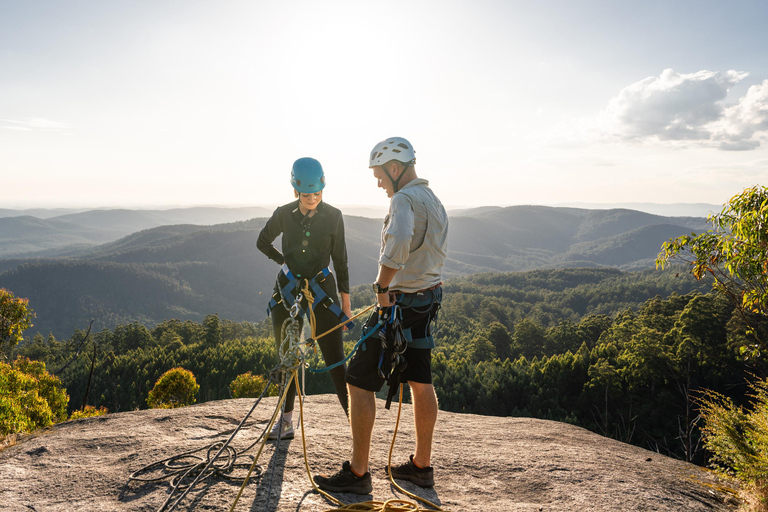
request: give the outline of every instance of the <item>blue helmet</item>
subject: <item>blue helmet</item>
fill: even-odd
[[[312,193],[321,191],[325,185],[325,179],[323,170],[320,162],[313,158],[305,157],[295,161],[292,168],[291,177],[291,183],[294,189],[300,193]]]

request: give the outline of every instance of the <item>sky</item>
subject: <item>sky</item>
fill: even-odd
[[[768,1],[663,1],[568,0],[308,1],[163,0],[57,1],[0,0],[0,208],[53,207],[144,207],[198,205],[278,205],[294,200],[289,180],[292,161],[308,155],[321,161],[326,174],[325,200],[331,204],[387,206],[388,200],[368,169],[369,152],[376,143],[393,135],[407,138],[416,149],[416,169],[447,206],[633,202],[722,204],[745,188],[768,182]]]

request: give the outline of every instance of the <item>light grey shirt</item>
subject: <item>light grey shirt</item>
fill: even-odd
[[[407,184],[392,196],[388,214],[385,218],[381,236],[381,246],[379,264],[399,270],[388,287],[392,290],[411,293],[431,287],[442,282],[442,271],[447,251],[448,216],[442,204],[429,187],[427,180],[417,178]]]

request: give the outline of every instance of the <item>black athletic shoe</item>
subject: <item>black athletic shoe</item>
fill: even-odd
[[[434,472],[432,467],[420,468],[413,463],[413,455],[411,455],[409,461],[398,466],[391,466],[392,477],[396,479],[408,480],[421,487],[434,487]],[[389,473],[387,467],[385,467],[385,472]]]
[[[332,476],[320,475],[316,475],[313,479],[320,489],[333,492],[344,492],[358,494],[372,494],[372,484],[370,472],[366,472],[363,476],[359,477],[352,472],[349,461],[345,461],[342,466],[342,469]]]

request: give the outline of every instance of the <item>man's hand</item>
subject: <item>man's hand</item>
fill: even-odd
[[[391,268],[386,266],[380,265],[376,281],[381,288],[388,288],[393,279],[399,270]],[[395,300],[394,293],[387,291],[389,292],[378,294],[377,292],[377,300],[380,307],[387,307],[392,305]]]
[[[384,292],[386,293],[377,294],[377,300],[380,307],[386,307],[391,306],[394,302],[394,293],[390,292]]]

